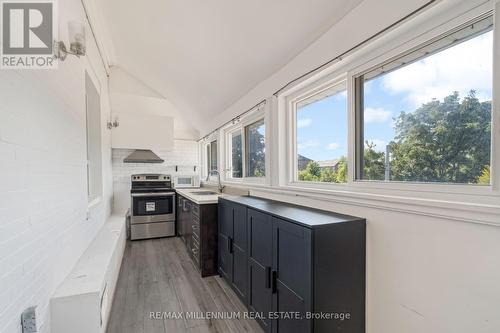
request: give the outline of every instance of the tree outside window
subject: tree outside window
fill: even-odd
[[[233,178],[242,178],[243,174],[242,168],[243,168],[242,142],[242,137],[241,130],[237,132],[232,134],[231,137],[231,142],[232,168],[231,172]]]
[[[366,180],[490,185],[493,57],[493,39],[491,17],[471,25],[417,51],[369,72],[358,78],[357,88],[362,90],[363,119],[361,137],[364,143],[362,159],[361,179]]]
[[[246,177],[265,177],[265,126],[264,119],[263,119],[245,127],[246,151]]]

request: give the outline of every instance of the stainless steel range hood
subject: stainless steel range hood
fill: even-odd
[[[124,159],[124,163],[162,163],[165,161],[164,160],[160,158],[160,157],[150,150],[136,150],[129,155],[129,156]]]

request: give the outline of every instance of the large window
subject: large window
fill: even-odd
[[[86,92],[86,120],[87,150],[87,177],[88,199],[90,203],[102,196],[102,164],[101,141],[101,118],[100,95],[87,72],[85,78]]]
[[[265,126],[264,119],[263,119],[256,122],[245,127],[246,153],[245,155],[246,159],[246,177],[265,177]]]
[[[296,179],[300,181],[305,181],[335,183],[347,183],[347,155],[348,151],[347,134],[348,128],[346,83],[342,82],[300,99],[295,106],[295,131],[296,161],[295,165]]]
[[[417,49],[367,72],[356,79],[357,139],[357,178],[363,180],[427,182],[474,184],[490,184],[489,172],[490,168],[492,104],[493,23],[491,16],[460,28]]]

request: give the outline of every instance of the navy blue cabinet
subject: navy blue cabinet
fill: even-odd
[[[246,207],[226,201],[219,202],[219,239],[218,250],[219,274],[227,280],[233,289],[242,300],[246,303],[247,299],[247,276],[248,272],[247,235]]]
[[[219,198],[219,272],[239,295],[250,311],[258,313],[257,319],[266,333],[288,333],[329,332],[360,333],[365,332],[365,241],[366,221],[361,218],[332,213],[254,197]],[[243,272],[247,273],[247,278],[242,278]]]
[[[272,291],[273,239],[272,217],[268,215],[249,208],[247,211],[248,235],[249,251],[248,269],[249,273],[248,279],[249,283],[249,291],[248,306],[251,311],[262,313],[257,319],[266,332],[271,332],[271,321],[268,315],[272,310]]]
[[[247,260],[248,253],[247,252],[247,230],[246,207],[238,205],[234,205],[233,210],[233,236],[231,242],[231,248],[233,256],[233,285],[242,300],[246,300],[248,287],[247,282],[247,273],[248,269]]]
[[[303,314],[312,309],[311,302],[312,270],[311,258],[312,254],[311,241],[312,233],[310,229],[289,222],[278,218],[273,218],[273,271],[275,275],[273,299],[273,311],[280,313],[286,313],[299,312]],[[311,331],[311,320],[306,319],[300,320],[284,317],[277,317],[273,324],[273,332],[300,333],[306,333]]]
[[[219,211],[218,240],[218,268],[219,274],[227,280],[232,282],[233,261],[233,257],[231,253],[230,244],[230,240],[233,235],[233,214],[232,203],[224,201],[220,201],[218,207]]]

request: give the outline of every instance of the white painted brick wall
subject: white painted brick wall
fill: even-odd
[[[149,173],[159,173],[173,175],[192,175],[199,174],[198,145],[196,141],[180,140],[174,140],[174,149],[171,151],[153,151],[159,156],[166,161],[162,164],[148,163],[123,163],[123,159],[127,157],[134,150],[124,149],[113,149],[113,177],[114,199],[114,210],[118,213],[124,213],[130,206],[130,177],[132,174]],[[177,165],[179,170],[174,169]],[[196,165],[196,171],[193,170]]]
[[[97,56],[95,45],[89,37],[87,42],[88,56],[78,59],[71,56],[55,70],[0,71],[0,333],[21,333],[20,316],[23,310],[30,306],[37,306],[39,331],[50,333],[49,299],[56,288],[65,278],[111,212],[112,189],[110,135],[104,126],[109,114],[109,99],[107,95],[107,80]],[[85,91],[85,69],[94,74],[101,87],[102,106],[103,174],[103,200],[90,210],[90,217],[87,221],[86,153]],[[69,19],[85,22],[84,14],[79,0],[59,1],[59,14],[61,27],[66,27]]]

